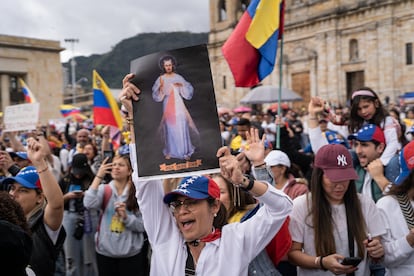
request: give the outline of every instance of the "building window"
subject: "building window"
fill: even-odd
[[[219,17],[219,22],[224,21],[227,19],[227,14],[225,0],[220,0],[219,3],[218,9],[219,9],[218,13]]]
[[[412,43],[406,43],[406,65],[410,65],[413,64],[412,49]]]
[[[355,39],[351,39],[349,45],[349,60],[352,61],[358,60],[358,41]]]
[[[227,87],[226,80],[226,76],[223,76],[223,89],[226,89]]]
[[[22,89],[23,88],[18,85],[18,80],[17,82],[18,77],[16,76],[10,76],[10,84],[9,88],[10,98],[10,103],[11,105],[23,103],[25,102],[24,94]]]

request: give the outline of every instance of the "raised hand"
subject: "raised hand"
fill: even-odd
[[[314,117],[319,114],[323,113],[325,102],[324,100],[318,97],[312,97],[309,103],[308,107],[308,111],[310,116]]]
[[[132,83],[130,81],[134,78],[135,74],[129,73],[131,74],[126,75],[123,80],[123,88],[119,96],[119,101],[122,103],[129,114],[132,114],[132,100],[136,101],[140,100],[138,96],[141,91]]]
[[[259,130],[255,128],[250,128],[250,132],[246,132],[247,145],[243,146],[242,145],[242,149],[247,158],[251,161],[254,166],[261,164],[264,162],[265,149],[264,142],[266,138],[266,137],[265,133],[260,140],[259,134]]]
[[[235,185],[242,183],[243,179],[243,174],[239,163],[237,159],[233,154],[232,156],[228,147],[221,147],[217,152],[217,157],[219,157],[219,163],[221,171],[221,175],[226,179],[232,183],[237,184]]]
[[[45,163],[45,159],[49,153],[49,146],[44,138],[40,137],[39,136],[39,140],[33,139],[35,138],[30,137],[27,141],[27,151],[28,157],[36,167]]]

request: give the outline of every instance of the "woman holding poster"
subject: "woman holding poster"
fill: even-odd
[[[123,79],[123,89],[119,97],[128,112],[127,119],[131,127],[130,159],[134,169],[132,178],[137,191],[136,195],[152,251],[150,275],[247,275],[249,262],[269,243],[273,236],[277,233],[291,211],[292,203],[288,196],[274,188],[270,184],[258,181],[248,175],[243,175],[236,157],[232,155],[227,147],[220,148],[217,152],[222,176],[236,186],[245,189],[260,201],[263,205],[255,216],[243,223],[226,224],[226,213],[224,205],[220,201],[220,190],[217,184],[209,177],[192,175],[184,178],[176,189],[165,195],[162,180],[144,180],[138,178],[134,128],[132,113],[132,102],[138,100],[139,89],[129,81],[135,76],[130,74]],[[250,143],[265,143],[258,138],[258,130],[251,130],[251,136]]]
[[[163,116],[160,125],[160,130],[161,138],[164,143],[163,153],[166,159],[175,158],[183,160],[189,160],[196,149],[192,141],[191,137],[198,139],[199,133],[182,99],[192,100],[194,90],[193,86],[180,75],[175,72],[176,62],[173,56],[168,55],[161,58],[159,64],[163,74],[157,78],[152,88],[152,96],[155,102],[163,102]]]

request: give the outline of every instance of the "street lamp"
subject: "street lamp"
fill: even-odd
[[[71,75],[72,91],[72,103],[75,104],[76,102],[76,91],[75,72],[75,68],[76,64],[74,50],[74,45],[79,42],[79,39],[71,38],[67,39],[64,39],[65,42],[70,43],[71,43],[72,52],[72,56],[70,64],[71,66],[71,71],[72,77]]]

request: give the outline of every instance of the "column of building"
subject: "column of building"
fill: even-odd
[[[1,97],[0,101],[1,105],[1,111],[4,112],[6,106],[10,105],[10,79],[9,75],[5,74],[0,74],[0,85]]]

